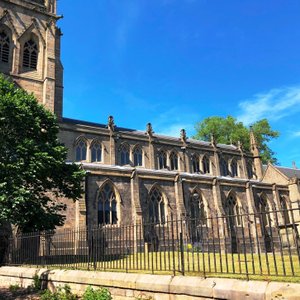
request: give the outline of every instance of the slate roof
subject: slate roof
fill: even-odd
[[[107,128],[107,125],[93,122],[78,120],[64,117],[63,119],[63,123],[77,124],[99,128]],[[134,129],[130,129],[116,126],[115,129],[117,132],[124,133],[131,133],[136,135],[145,136],[147,132]],[[154,137],[161,138],[161,139],[173,142],[179,142],[180,138],[158,134],[154,134]],[[211,144],[210,142],[188,138],[186,142],[197,145],[210,146]],[[219,144],[218,142],[217,147],[229,150],[232,150],[237,151],[238,149],[235,145]]]
[[[290,168],[277,166],[273,166],[276,168],[283,174],[287,177],[290,178],[296,177],[300,179],[300,169]]]

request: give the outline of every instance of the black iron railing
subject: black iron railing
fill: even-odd
[[[205,276],[222,276],[250,278],[262,278],[267,279],[272,276],[284,279],[300,279],[300,242],[299,237],[300,209],[291,209],[267,211],[257,213],[241,213],[233,215],[218,215],[211,217],[202,217],[198,219],[184,218],[178,219],[172,215],[167,217],[163,224],[146,223],[123,226],[107,225],[89,229],[67,230],[58,230],[54,232],[23,234],[9,238],[5,259],[6,265],[24,265],[63,268],[136,272],[164,273],[198,275]]]

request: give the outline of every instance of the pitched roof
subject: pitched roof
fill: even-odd
[[[295,177],[300,179],[300,169],[290,168],[278,166],[274,166],[274,167],[279,170],[278,171],[285,175],[286,177],[291,178]]]
[[[94,127],[99,128],[107,128],[107,125],[93,122],[78,120],[64,117],[62,122],[67,123],[76,124]],[[130,129],[116,126],[115,129],[117,132],[126,133],[131,133],[135,135],[145,136],[147,132],[143,131],[134,129]],[[155,137],[164,140],[171,142],[180,142],[180,138],[158,134],[154,134]],[[210,146],[211,146],[211,143],[206,141],[191,139],[193,138],[189,138],[188,137],[187,142],[195,145]],[[219,142],[217,145],[218,148],[229,150],[238,151],[238,147],[234,145],[220,144]]]

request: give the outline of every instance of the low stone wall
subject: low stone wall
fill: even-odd
[[[246,281],[234,279],[208,278],[206,279],[198,277],[162,275],[133,274],[104,272],[65,270],[54,270],[14,267],[0,267],[0,287],[8,287],[13,284],[18,284],[19,286],[26,287],[32,284],[34,275],[38,274],[43,281],[43,284],[53,291],[57,286],[70,285],[73,292],[81,295],[88,285],[96,287],[108,287],[114,297],[112,298],[117,300],[134,299],[143,295],[144,299],[151,296],[153,300],[181,300],[200,299],[239,300],[243,299],[260,300],[300,300],[300,284],[257,281]]]

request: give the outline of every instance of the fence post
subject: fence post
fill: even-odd
[[[173,215],[171,212],[171,229],[172,245],[172,252],[173,268],[173,273],[174,277],[176,275],[175,258],[175,248],[174,231],[174,222]]]
[[[183,221],[181,217],[180,224],[180,244],[181,260],[181,271],[182,275],[185,275],[185,267],[184,256],[184,252],[183,235]]]

